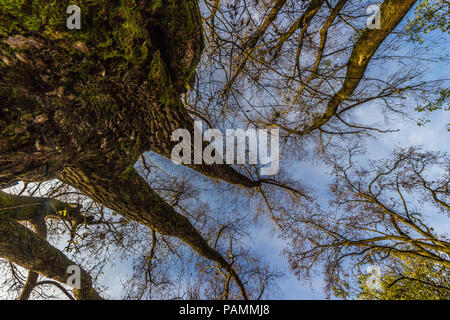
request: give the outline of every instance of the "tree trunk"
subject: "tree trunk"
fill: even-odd
[[[175,142],[170,140],[173,129],[184,128],[193,133],[193,123],[179,97],[185,90],[185,84],[191,80],[200,57],[203,44],[201,23],[196,0],[150,1],[128,1],[117,3],[104,0],[78,2],[83,23],[80,30],[68,30],[66,25],[68,1],[59,1],[44,6],[19,4],[9,0],[15,6],[1,6],[0,11],[0,147],[0,187],[18,180],[39,181],[52,179],[67,166],[99,158],[114,159],[120,170],[132,166],[143,152],[151,150],[169,158]],[[207,176],[250,187],[259,185],[226,165],[191,165],[194,169]],[[49,16],[55,17],[51,22],[45,19]],[[40,10],[49,13],[44,16]]]
[[[178,128],[188,129],[193,135],[194,124],[179,98],[192,78],[201,55],[203,44],[201,20],[196,0],[144,1],[130,0],[118,2],[106,0],[81,0],[76,3],[81,9],[82,26],[80,30],[68,30],[66,25],[68,1],[59,1],[46,4],[26,4],[13,0],[8,0],[0,8],[0,136],[0,188],[17,180],[39,181],[57,178],[71,185],[93,199],[129,218],[139,222],[162,234],[177,237],[189,245],[201,255],[216,262],[231,273],[246,297],[240,280],[223,257],[215,251],[185,217],[179,214],[150,188],[147,182],[136,173],[133,166],[143,152],[151,150],[169,158],[175,142],[171,142],[171,133]],[[260,182],[253,182],[227,165],[189,165],[194,169],[207,176],[249,187],[258,186]],[[27,264],[26,258],[18,263]]]
[[[70,167],[66,166],[64,170],[58,177],[61,181],[73,186],[95,201],[101,203],[125,217],[138,222],[163,235],[176,237],[191,247],[200,255],[215,262],[230,273],[240,288],[245,300],[247,297],[244,288],[238,276],[221,254],[212,248],[186,217],[178,213],[154,191],[144,179],[133,169],[129,169],[122,172],[112,171],[106,166],[101,172],[98,165],[94,163],[85,163],[78,167]]]
[[[68,267],[77,264],[70,260],[60,251],[52,246],[43,238],[22,225],[7,217],[6,215],[0,214],[0,257],[8,260],[20,266],[60,282],[65,283],[70,275],[66,272]],[[102,299],[92,286],[92,280],[87,272],[81,269],[81,289],[73,289],[74,294],[77,299],[90,299],[88,300]]]

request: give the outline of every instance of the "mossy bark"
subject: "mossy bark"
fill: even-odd
[[[168,158],[175,143],[170,138],[174,129],[183,128],[193,131],[193,123],[179,97],[185,90],[185,84],[190,80],[201,55],[203,45],[201,22],[195,0],[150,1],[78,1],[81,11],[82,25],[80,30],[68,30],[66,25],[68,1],[53,2],[5,0],[0,9],[0,149],[0,186],[19,180],[31,181],[52,179],[63,167],[103,156],[121,160],[120,169],[133,165],[139,155],[150,149]],[[208,176],[249,187],[258,185],[226,165],[192,165],[191,167]]]

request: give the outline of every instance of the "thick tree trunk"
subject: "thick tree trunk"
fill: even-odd
[[[216,263],[229,272],[240,288],[244,299],[248,299],[240,279],[231,266],[218,251],[214,250],[186,217],[178,213],[158,195],[140,175],[133,169],[129,169],[122,172],[112,171],[107,167],[103,167],[103,170],[99,170],[99,166],[95,163],[85,163],[80,166],[65,167],[63,172],[57,176],[60,180],[70,185],[75,186],[82,192],[95,201],[103,204],[123,216],[140,223],[161,234],[176,237],[186,243],[200,255]],[[97,160],[102,163],[101,159]]]
[[[0,7],[0,161],[0,187],[18,180],[31,181],[47,180],[56,177],[78,189],[86,195],[125,216],[141,223],[162,234],[177,237],[189,245],[200,254],[228,270],[246,295],[240,280],[223,257],[209,246],[207,242],[185,217],[179,214],[152,190],[144,179],[136,173],[133,166],[143,152],[151,150],[169,158],[175,142],[171,142],[171,133],[178,128],[188,129],[193,135],[194,124],[179,98],[195,71],[203,46],[201,21],[196,0],[146,1],[133,1],[113,2],[106,0],[88,1],[81,0],[76,3],[81,8],[82,24],[81,30],[67,30],[65,23],[67,18],[66,9],[72,2],[59,1],[48,4],[26,4],[13,0],[6,0],[6,5]],[[227,165],[191,165],[192,168],[207,176],[249,187],[258,186],[260,182],[253,182]],[[26,265],[26,259],[18,262]]]
[[[28,274],[26,281],[18,298],[18,300],[28,300],[33,290],[36,286],[38,281],[39,274],[29,269]],[[30,222],[33,228],[35,233],[45,239],[47,238],[47,228],[45,220],[45,215],[44,214],[40,215],[37,215],[33,218],[32,218]]]
[[[185,91],[185,84],[192,79],[203,46],[201,22],[196,1],[192,0],[152,1],[128,1],[117,3],[104,0],[78,2],[83,22],[81,30],[68,30],[65,25],[69,1],[60,1],[45,5],[26,5],[14,0],[7,0],[7,5],[0,7],[0,123],[0,187],[17,180],[32,181],[52,179],[66,166],[101,157],[121,159],[121,170],[134,164],[141,153],[151,150],[169,158],[174,144],[170,138],[174,129],[183,128],[193,131],[193,122],[183,105],[179,96]],[[207,176],[250,187],[258,185],[226,165],[191,165],[194,169]],[[49,16],[53,17],[52,22],[45,20]]]
[[[15,248],[11,250],[3,256],[0,249],[0,255],[15,263],[25,266],[25,265],[20,257],[25,253],[14,250],[21,250],[22,245],[19,245],[12,240],[11,235],[23,232],[29,236],[21,239],[23,245],[32,248],[36,245],[36,239],[40,237],[45,240],[47,237],[47,230],[46,219],[63,219],[73,224],[79,224],[91,221],[90,217],[85,217],[81,214],[79,205],[75,206],[58,200],[46,198],[19,196],[10,194],[0,191],[0,215],[5,219],[0,223],[11,222],[10,226],[3,226],[0,237],[4,236],[3,242],[3,252],[6,252],[4,248],[8,246]],[[38,283],[39,273],[35,272],[34,268],[29,269],[27,279],[17,300],[27,300]],[[40,259],[36,250],[24,254],[27,255],[27,263],[32,264],[33,259]],[[40,248],[42,254],[53,255],[50,243],[45,242],[42,248]],[[35,233],[39,237],[32,236],[31,231],[16,223],[17,221],[30,223]],[[51,266],[41,274],[50,275],[49,270],[55,266]],[[77,298],[93,298],[79,293]],[[12,230],[12,226],[19,227],[16,231]],[[7,244],[8,240],[11,243]]]

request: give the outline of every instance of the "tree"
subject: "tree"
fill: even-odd
[[[424,42],[422,35],[438,29],[443,32],[448,32],[450,29],[450,21],[448,17],[449,13],[449,2],[445,0],[422,0],[415,9],[415,14],[414,19],[408,21],[406,29],[411,40],[414,41]]]
[[[449,255],[450,245],[447,237],[434,230],[427,222],[427,210],[431,215],[433,207],[440,212],[449,212],[448,197],[448,156],[412,149],[398,151],[392,159],[371,164],[370,168],[355,167],[354,157],[357,150],[353,149],[349,154],[347,164],[340,163],[339,156],[331,160],[338,176],[331,188],[335,196],[332,204],[338,209],[336,213],[311,210],[305,214],[284,219],[290,230],[288,237],[292,239],[291,246],[287,251],[292,268],[299,277],[310,274],[314,265],[323,262],[328,289],[342,295],[350,290],[351,284],[349,266],[358,274],[366,273],[366,266],[386,263],[390,266],[391,261],[418,261],[447,270],[450,266]],[[422,208],[417,208],[414,200],[419,201]],[[433,170],[437,170],[438,176],[432,176]]]
[[[60,251],[49,244],[45,239],[47,235],[47,230],[45,219],[59,217],[54,213],[64,210],[68,211],[68,215],[62,218],[74,223],[79,223],[85,220],[80,214],[79,207],[72,207],[67,204],[51,199],[35,198],[31,199],[27,197],[13,196],[0,191],[0,200],[2,211],[0,218],[0,252],[2,257],[30,270],[28,277],[21,294],[20,299],[28,299],[33,288],[38,285],[38,273],[66,284],[68,276],[67,271],[68,267],[76,264],[71,261]],[[82,288],[74,290],[74,294],[77,299],[97,299],[101,298],[92,286],[91,276],[84,270],[82,270],[81,277]],[[29,221],[35,230],[35,233],[18,223],[17,221]]]
[[[381,7],[381,29],[365,29],[365,2],[355,1],[203,1],[200,6],[196,0],[146,1],[79,1],[83,20],[81,30],[66,29],[68,1],[48,2],[6,0],[0,9],[0,183],[2,189],[23,180],[26,197],[3,194],[2,210],[5,227],[0,256],[31,271],[22,296],[27,298],[29,289],[37,285],[36,272],[64,283],[67,275],[61,273],[69,260],[52,249],[42,230],[59,211],[52,208],[35,213],[35,204],[62,201],[64,209],[74,203],[68,249],[96,252],[107,239],[122,249],[139,248],[135,277],[129,281],[128,297],[151,297],[153,288],[173,282],[173,276],[154,266],[158,257],[191,259],[193,252],[185,253],[177,240],[189,245],[200,260],[205,259],[214,263],[198,270],[204,284],[201,291],[198,282],[188,294],[192,297],[224,298],[260,298],[279,274],[267,267],[239,241],[245,227],[237,213],[248,214],[239,210],[226,221],[208,217],[208,207],[192,204],[199,200],[189,182],[160,177],[156,184],[143,175],[148,168],[143,152],[151,151],[168,159],[175,144],[170,135],[178,127],[194,132],[194,116],[216,128],[241,127],[275,127],[281,129],[285,159],[297,159],[307,151],[306,140],[312,140],[320,146],[319,157],[340,138],[393,131],[357,122],[354,113],[375,101],[383,101],[382,109],[390,114],[403,112],[413,103],[405,97],[432,101],[438,94],[432,89],[446,82],[442,79],[425,80],[420,66],[431,60],[420,57],[412,62],[408,57],[390,54],[406,41],[404,33],[396,33],[402,20],[417,1],[384,1]],[[290,232],[288,212],[295,218],[299,211],[310,212],[317,206],[303,183],[292,179],[287,168],[282,168],[280,175],[271,179],[260,176],[258,166],[248,165],[192,164],[187,166],[204,176],[242,187],[232,189],[235,194],[257,203],[249,215],[255,219],[267,213],[278,228],[295,238],[298,234]],[[48,251],[29,253],[25,261],[20,254],[21,243],[13,243],[8,230],[16,229],[28,234],[18,223],[16,205],[34,208],[30,214],[43,217],[33,235],[41,235],[39,244]],[[38,190],[50,179],[60,180],[37,200],[29,187],[37,183]],[[376,69],[393,59],[405,66],[383,73]],[[93,290],[86,270],[86,295],[75,293],[78,298],[101,297]],[[81,249],[75,242],[80,230],[86,231],[93,226],[97,231],[87,235]],[[54,263],[46,268],[29,262],[45,254]],[[127,236],[128,228],[141,231],[135,240]],[[427,254],[446,260],[428,247]],[[65,261],[59,265],[50,252]],[[139,159],[143,166],[138,173],[135,166]],[[94,240],[94,235],[102,235],[104,240]],[[13,284],[24,282],[18,276]],[[30,216],[26,221],[34,228]]]
[[[112,5],[106,2],[81,2],[86,18],[85,28],[79,34],[65,29],[67,3],[61,2],[42,6],[38,3],[26,4],[11,1],[4,4],[1,10],[3,48],[4,56],[1,68],[2,134],[2,185],[9,185],[17,180],[30,181],[44,181],[56,177],[120,213],[147,225],[160,233],[181,238],[199,253],[217,262],[239,282],[237,276],[223,257],[212,249],[186,218],[176,212],[155,193],[132,167],[142,152],[152,149],[168,157],[174,144],[170,139],[171,129],[182,127],[193,131],[193,122],[186,113],[178,96],[184,89],[184,84],[192,74],[201,52],[201,28],[195,1],[176,1],[159,6],[150,6],[145,3],[133,6],[131,2]],[[257,185],[228,166],[212,165],[192,165],[204,174],[249,186]],[[169,46],[168,57],[163,57],[165,46]],[[103,14],[108,7],[109,14]],[[184,48],[191,48],[187,54]]]
[[[448,270],[441,265],[419,259],[404,258],[381,277],[381,285],[382,289],[378,291],[367,287],[365,274],[360,279],[360,289],[359,298],[367,300],[448,300],[450,297],[450,287]]]
[[[390,56],[389,52],[400,50],[405,46],[405,36],[393,31],[416,1],[384,1],[381,7],[381,30],[366,28],[366,17],[361,18],[369,3],[353,1],[295,1],[238,1],[233,4],[205,2],[211,13],[206,19],[206,36],[209,41],[204,56],[208,60],[199,71],[199,88],[190,92],[189,106],[215,126],[237,123],[258,127],[278,127],[288,136],[290,141],[301,141],[319,136],[326,140],[335,136],[362,135],[393,130],[355,121],[354,113],[376,101],[383,103],[381,109],[390,114],[404,112],[404,101],[407,94],[420,98],[431,83],[440,84],[434,81],[422,81],[423,71],[420,67],[421,55],[416,53],[413,59],[405,55]],[[214,83],[210,84],[208,78],[202,75],[215,74]],[[253,12],[264,17],[259,24]],[[399,68],[393,65],[393,61],[405,67]]]

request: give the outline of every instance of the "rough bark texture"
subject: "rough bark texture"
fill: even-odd
[[[231,273],[246,296],[240,280],[223,257],[209,246],[207,242],[185,217],[179,214],[152,190],[144,179],[136,173],[133,166],[143,152],[151,150],[169,158],[175,142],[171,142],[171,133],[178,128],[188,129],[193,134],[193,122],[183,105],[179,96],[186,90],[186,84],[191,81],[203,47],[201,20],[196,0],[142,1],[81,0],[76,3],[81,9],[82,23],[81,30],[68,30],[66,26],[68,1],[55,1],[51,2],[3,0],[0,11],[0,188],[18,181],[40,181],[58,178],[110,208],[163,234],[177,237],[189,245],[201,255],[216,262]],[[39,273],[63,282],[61,265],[67,264],[67,259],[22,229],[19,230],[44,251],[28,252],[23,241],[9,243],[10,237],[3,237],[1,256]],[[227,165],[191,165],[192,168],[210,177],[249,187],[258,186],[260,182],[253,182]],[[6,215],[1,216],[0,227],[12,229],[12,223]],[[95,297],[95,292],[83,290],[78,295]],[[44,263],[37,258],[41,254],[48,258]],[[57,267],[51,259],[59,259]],[[34,214],[32,210],[22,214]]]
[[[59,250],[51,246],[45,239],[18,223],[4,215],[0,215],[0,258],[9,260],[25,268],[60,282],[66,283],[69,276],[66,269],[71,265],[77,265],[70,260]],[[77,299],[87,299],[91,300],[98,299],[102,299],[92,286],[92,282],[91,278],[87,272],[81,269],[81,289],[73,289],[74,294]]]

